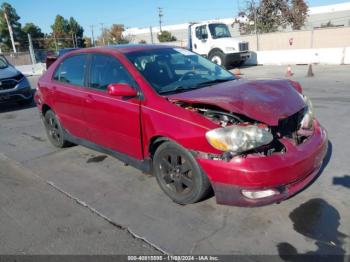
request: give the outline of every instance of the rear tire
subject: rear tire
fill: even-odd
[[[160,188],[175,202],[182,205],[195,203],[207,196],[211,189],[211,186],[208,178],[202,171],[192,154],[181,146],[173,142],[168,141],[160,145],[156,151],[153,158],[153,170]]]
[[[55,147],[62,148],[67,147],[72,145],[70,142],[64,139],[64,132],[62,127],[56,115],[52,110],[49,110],[45,113],[44,118],[44,123],[46,130],[47,135],[50,141]]]

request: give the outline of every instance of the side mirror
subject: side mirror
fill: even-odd
[[[130,85],[122,83],[112,83],[107,86],[107,90],[109,95],[114,96],[130,97],[134,97],[138,95],[138,92],[133,88]]]

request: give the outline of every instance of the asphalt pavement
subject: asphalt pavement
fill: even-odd
[[[172,254],[266,254],[279,256],[283,259],[285,254],[336,254],[342,256],[350,253],[350,205],[349,201],[350,179],[350,140],[348,136],[350,128],[350,94],[349,90],[350,66],[317,66],[313,68],[315,77],[306,77],[307,66],[293,66],[294,75],[290,78],[301,82],[305,95],[310,96],[314,104],[316,115],[328,131],[330,140],[329,148],[322,172],[316,181],[301,193],[282,203],[258,208],[244,208],[216,205],[214,197],[193,205],[179,206],[166,197],[159,188],[154,177],[146,175],[112,157],[78,146],[59,150],[50,145],[35,107],[20,107],[13,105],[0,105],[0,191],[1,195],[0,230],[0,253],[24,253],[81,254],[156,253],[161,251]],[[242,78],[285,78],[286,66],[256,66],[241,69]],[[90,240],[102,235],[95,243]],[[30,80],[35,84],[37,77]]]

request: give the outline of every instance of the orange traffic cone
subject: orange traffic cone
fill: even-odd
[[[294,73],[293,73],[290,65],[288,65],[286,75],[288,77],[290,77],[294,75]]]
[[[239,68],[235,68],[237,69],[234,69],[234,74],[239,77],[241,76],[241,72]]]

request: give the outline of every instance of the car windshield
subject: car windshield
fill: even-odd
[[[8,65],[7,61],[5,60],[6,59],[1,56],[0,57],[0,69],[3,69],[7,67]]]
[[[206,59],[185,49],[179,48],[162,48],[160,49],[146,50],[127,53],[126,57],[134,64],[137,69],[151,85],[158,94],[167,94],[183,92],[212,85],[216,83],[234,80],[235,79],[234,75]]]
[[[229,30],[226,24],[209,24],[209,28],[212,38],[216,39],[218,38],[231,37],[230,31]]]

